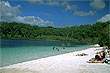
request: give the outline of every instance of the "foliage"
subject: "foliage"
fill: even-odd
[[[14,39],[32,40],[42,40],[57,41],[61,41],[74,42],[78,42],[91,44],[95,44],[97,43],[101,45],[102,46],[106,45],[104,44],[110,45],[110,22],[106,22],[104,23],[100,22],[96,22],[95,24],[90,25],[86,25],[74,26],[62,28],[55,28],[50,26],[46,27],[40,27],[35,25],[33,26],[29,25],[31,24],[26,24],[13,22],[9,23],[5,22],[0,22],[0,34],[1,38]]]

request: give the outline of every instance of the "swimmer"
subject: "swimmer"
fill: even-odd
[[[53,51],[55,48],[56,47],[53,47]]]
[[[60,51],[58,50],[60,49],[56,48],[57,51]]]
[[[63,49],[65,49],[64,47]]]

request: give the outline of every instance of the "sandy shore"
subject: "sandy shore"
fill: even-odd
[[[91,58],[94,58],[95,54],[98,50],[97,51],[95,50],[99,48],[90,48],[85,50],[79,51],[78,51],[70,53],[60,55],[54,56],[49,57],[36,60],[29,61],[25,62],[12,65],[4,67],[1,67],[0,70],[1,72],[0,73],[109,73],[110,71],[110,65],[104,63],[100,64],[102,63],[87,63],[85,62]],[[89,55],[87,56],[76,56],[76,54],[80,54],[81,53],[86,53]]]

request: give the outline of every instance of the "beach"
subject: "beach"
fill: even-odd
[[[110,71],[110,64],[102,63],[89,63],[85,62],[88,61],[88,60],[95,57],[95,53],[100,50],[96,50],[96,49],[100,49],[103,47],[98,47],[100,48],[91,48],[84,50],[73,52],[59,55],[53,56],[48,57],[35,60],[24,62],[16,64],[11,65],[9,66],[1,67],[0,69],[1,73],[109,73]],[[87,56],[77,56],[75,55],[79,54],[82,53],[86,53],[89,55]]]

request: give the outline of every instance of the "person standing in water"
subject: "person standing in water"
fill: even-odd
[[[55,48],[56,47],[53,47],[53,51]]]
[[[56,48],[57,51],[60,51],[58,50],[60,49]]]
[[[63,49],[65,49],[64,47]]]

